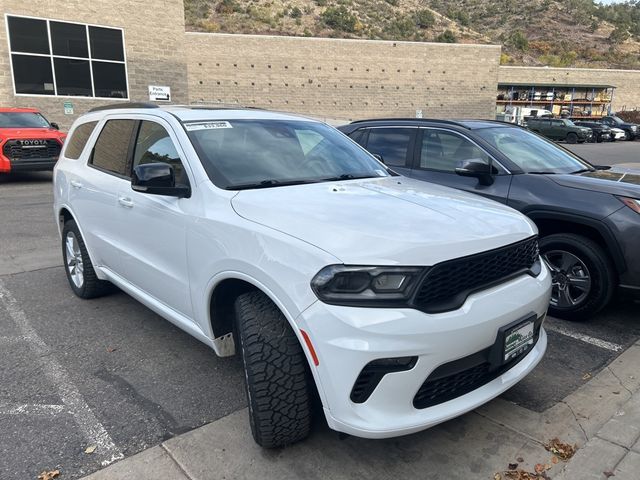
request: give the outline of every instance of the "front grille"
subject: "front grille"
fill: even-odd
[[[516,275],[529,271],[539,259],[539,255],[537,237],[532,237],[526,240],[501,248],[436,264],[427,273],[414,299],[415,307],[427,313],[437,313],[455,309],[460,307],[472,292],[489,287]]]
[[[3,148],[3,155],[12,160],[18,160],[47,159],[56,158],[59,156],[61,149],[60,143],[52,139],[46,139],[44,145],[22,145],[23,140],[17,140],[13,139],[7,141]],[[26,140],[27,143],[32,140]],[[37,140],[39,143],[40,139]]]
[[[501,332],[494,345],[481,351],[458,360],[447,363],[435,369],[424,382],[413,399],[414,408],[421,409],[431,407],[454,399],[471,392],[495,379],[513,367],[532,351],[539,338],[543,316],[534,321],[534,341],[530,346],[516,357],[503,364],[498,360],[502,358],[504,337]]]

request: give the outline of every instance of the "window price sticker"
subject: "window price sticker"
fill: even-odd
[[[187,131],[205,130],[216,129],[226,129],[233,128],[231,124],[227,121],[207,121],[209,122],[186,123],[185,127]]]

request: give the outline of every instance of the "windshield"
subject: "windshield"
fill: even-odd
[[[616,116],[612,116],[610,118],[615,122],[613,123],[619,124],[617,125],[625,123],[622,119]]]
[[[517,128],[495,127],[475,130],[477,134],[507,157],[526,173],[572,173],[594,168],[591,165],[551,142],[523,129]]]
[[[341,133],[325,124],[307,121],[262,120],[207,121],[185,122],[184,126],[210,178],[217,186],[227,189],[261,188],[303,183],[389,176],[388,171],[369,154]]]
[[[0,128],[46,128],[50,127],[49,123],[41,114],[33,112],[0,112]]]

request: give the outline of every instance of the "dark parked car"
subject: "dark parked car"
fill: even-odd
[[[550,139],[558,141],[565,141],[572,144],[585,142],[590,140],[592,136],[592,132],[590,128],[583,127],[575,125],[570,119],[552,119],[544,118],[536,119],[532,118],[527,121],[527,127],[532,131],[540,134]]]
[[[600,119],[601,123],[606,125],[624,130],[627,140],[634,140],[640,135],[639,126],[636,124],[626,122],[619,117],[615,116],[605,116]]]
[[[376,155],[380,156],[388,166],[402,175],[473,192],[506,204],[524,213],[535,222],[539,229],[541,253],[554,277],[550,314],[582,321],[609,303],[616,287],[640,297],[640,164],[632,164],[619,172],[609,167],[595,166],[556,144],[513,124],[482,120],[453,121],[418,119],[382,119],[356,122],[338,128]]]
[[[593,121],[574,121],[574,124],[581,127],[586,127],[592,129],[593,135],[591,139],[594,143],[599,142],[610,141],[612,140],[611,129],[608,125],[601,123]]]

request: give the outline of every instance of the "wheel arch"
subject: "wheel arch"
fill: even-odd
[[[71,209],[66,204],[59,207],[57,214],[59,235],[61,239],[64,226],[67,221],[72,220],[74,221],[82,237],[90,259],[95,268],[97,265],[94,261],[95,257],[93,253],[91,245],[88,244],[86,235],[81,225],[78,221],[76,216]],[[100,280],[107,280],[102,274],[99,269],[96,269],[96,274]]]
[[[534,222],[538,228],[540,237],[546,236],[557,233],[571,233],[583,236],[597,243],[607,253],[614,264],[618,276],[626,271],[626,264],[621,250],[613,234],[603,222],[593,219],[570,214],[556,212],[536,211],[529,212],[523,212]]]

